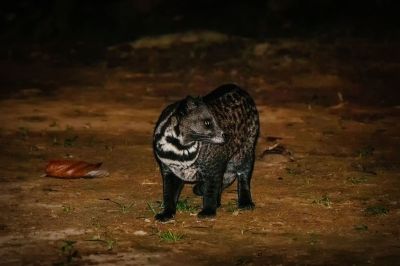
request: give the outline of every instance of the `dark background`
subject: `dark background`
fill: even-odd
[[[2,265],[146,265],[296,265],[398,265],[400,260],[400,123],[400,82],[399,1],[383,0],[349,1],[321,0],[256,0],[250,1],[144,0],[94,1],[72,0],[5,1],[1,1],[0,20],[0,254]],[[200,211],[202,198],[194,196],[189,185],[182,191],[181,202],[185,206],[174,223],[163,224],[153,223],[155,212],[161,211],[162,181],[151,147],[155,123],[165,106],[185,97],[205,95],[221,84],[234,82],[245,88],[254,99],[260,114],[260,132],[256,152],[257,157],[252,182],[253,198],[257,207],[252,213],[237,210],[236,184],[225,192],[215,221],[199,221],[191,214]],[[103,168],[110,172],[110,177],[70,180],[44,177],[44,167],[53,159],[81,160],[93,163],[103,162]],[[163,242],[163,233],[183,234],[183,239],[174,244]]]
[[[61,40],[101,41],[107,43],[112,43],[130,40],[146,35],[174,32],[191,29],[209,29],[242,36],[264,39],[274,37],[341,36],[364,37],[392,39],[398,36],[399,19],[397,15],[399,6],[398,1],[390,0],[373,0],[359,1],[311,0],[307,1],[295,0],[216,1],[206,0],[183,1],[179,0],[134,0],[100,1],[60,0],[20,1],[3,1],[0,16],[1,40],[11,42],[27,41],[42,42]]]

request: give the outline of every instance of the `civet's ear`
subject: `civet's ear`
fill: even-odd
[[[191,110],[192,110],[198,107],[199,103],[198,99],[194,98],[191,96],[187,96],[185,100],[186,102],[186,106],[188,111]]]

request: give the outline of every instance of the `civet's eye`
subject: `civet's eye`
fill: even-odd
[[[211,121],[209,119],[205,119],[204,121],[204,125],[206,128],[210,128],[211,126]]]

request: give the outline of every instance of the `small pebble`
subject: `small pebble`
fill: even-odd
[[[147,232],[140,230],[138,231],[136,231],[132,234],[139,236],[143,236],[147,235]]]

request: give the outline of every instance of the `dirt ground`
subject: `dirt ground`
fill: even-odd
[[[278,39],[260,43],[254,40],[216,35],[210,39],[183,35],[164,37],[161,48],[149,40],[139,43],[118,45],[104,49],[79,43],[68,47],[54,45],[9,49],[1,54],[0,143],[0,265],[372,265],[399,265],[400,257],[400,104],[398,91],[400,82],[400,56],[398,43],[358,39],[324,40]],[[176,220],[163,224],[153,221],[154,212],[160,211],[162,188],[160,174],[152,153],[152,132],[158,115],[166,105],[187,95],[203,95],[219,85],[234,82],[245,87],[254,98],[260,113],[261,129],[252,184],[253,198],[257,207],[252,211],[239,211],[236,207],[236,183],[224,192],[221,206],[214,220],[198,220],[196,215],[202,200],[193,194],[190,185],[185,186]],[[64,180],[42,176],[47,160],[64,158],[101,162],[110,173],[108,177],[89,179]]]

